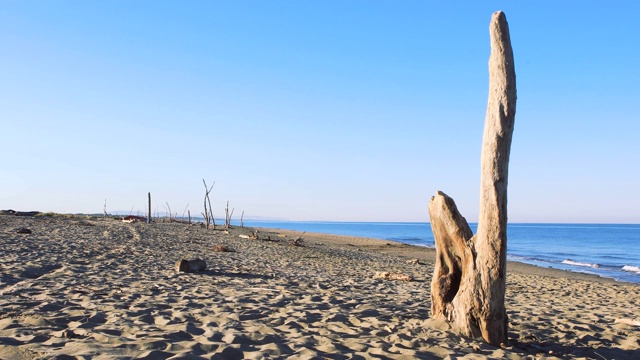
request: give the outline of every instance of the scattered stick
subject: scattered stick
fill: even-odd
[[[279,292],[282,291],[277,289],[263,288],[254,287],[246,289],[248,290],[265,291]]]
[[[293,239],[292,245],[295,246],[301,246],[302,244],[302,237],[306,232],[305,230],[299,237],[294,240]]]
[[[125,217],[124,218],[123,216],[122,221],[126,223],[141,222],[145,222],[148,220],[143,217],[131,215]]]
[[[187,209],[189,205],[190,204],[187,204],[184,211],[183,211],[182,215],[181,220],[184,220],[185,216],[184,216],[187,211]]]
[[[241,237],[239,238],[256,240],[267,241],[277,242],[280,240],[276,239],[271,239],[271,236],[268,235],[266,238],[260,238],[259,231],[254,229],[252,235],[252,236],[242,234],[238,236]]]
[[[618,318],[614,320],[614,322],[615,324],[620,323],[633,326],[640,326],[640,320],[634,320],[626,318]]]
[[[395,280],[404,281],[412,281],[414,280],[412,276],[410,275],[400,273],[380,272],[376,272],[373,277],[375,279]]]

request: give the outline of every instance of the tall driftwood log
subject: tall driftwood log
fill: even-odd
[[[436,245],[436,263],[431,286],[432,300],[432,317],[449,321],[453,329],[466,336],[481,337],[491,345],[507,344],[507,317],[504,304],[506,280],[507,214],[507,185],[509,157],[515,116],[516,100],[516,81],[514,63],[507,21],[502,11],[493,14],[490,26],[491,52],[489,63],[489,95],[482,146],[481,167],[480,211],[477,233],[474,237],[466,221],[458,211],[453,199],[439,191],[431,200],[429,206],[430,219]]]

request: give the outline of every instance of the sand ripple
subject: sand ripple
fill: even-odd
[[[181,224],[130,224],[100,219],[73,219],[0,216],[0,248],[4,249],[0,263],[0,358],[15,359],[52,358],[61,359],[191,358],[250,359],[279,358],[306,359],[323,358],[352,359],[521,358],[540,357],[625,359],[639,356],[639,327],[615,319],[639,319],[638,286],[513,272],[508,277],[508,305],[511,345],[499,349],[449,332],[446,325],[429,319],[429,291],[432,262],[408,263],[405,257],[388,252],[404,246],[347,238],[305,236],[304,247],[290,246],[290,237],[270,236],[280,241],[263,241],[238,238],[239,233],[250,234],[249,229],[235,229],[229,234]],[[196,274],[176,274],[172,266],[178,258],[205,258],[209,270]],[[379,270],[411,274],[415,282],[398,282],[371,278]],[[236,252],[215,252],[215,244],[222,244]],[[30,228],[33,234],[16,234],[16,228]]]

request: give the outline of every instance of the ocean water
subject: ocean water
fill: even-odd
[[[523,224],[508,224],[508,242],[507,247],[508,259],[543,267],[547,267],[592,274],[627,282],[640,283],[640,224]],[[344,222],[296,222],[274,221],[244,221],[244,226],[271,228],[376,238],[429,247],[434,247],[434,239],[429,223]],[[475,233],[477,224],[469,224]]]

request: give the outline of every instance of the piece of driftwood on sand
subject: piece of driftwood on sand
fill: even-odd
[[[490,24],[491,52],[489,63],[489,95],[482,146],[481,170],[480,210],[477,233],[474,237],[465,219],[459,212],[452,198],[439,191],[431,200],[429,206],[430,219],[436,246],[436,263],[431,287],[432,317],[448,321],[454,330],[466,336],[482,338],[492,345],[507,344],[507,316],[505,308],[507,226],[507,184],[509,157],[515,116],[516,98],[516,83],[514,63],[507,20],[502,11],[494,13]]]

